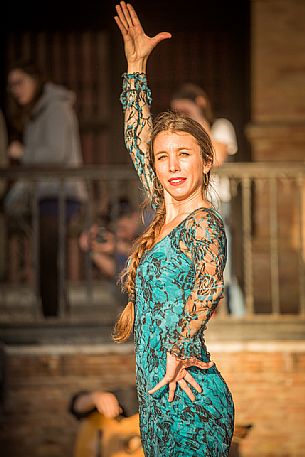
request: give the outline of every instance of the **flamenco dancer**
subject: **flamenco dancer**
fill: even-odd
[[[223,457],[228,456],[234,425],[234,405],[230,391],[207,351],[204,339],[204,331],[223,294],[223,272],[226,260],[226,238],[221,217],[206,198],[213,158],[213,150],[209,136],[200,124],[186,116],[171,112],[162,113],[153,121],[150,113],[151,93],[147,85],[146,64],[149,56],[156,45],[163,40],[172,36],[164,31],[151,38],[146,35],[132,6],[122,1],[116,7],[117,15],[115,19],[123,38],[128,70],[123,76],[123,89],[121,100],[125,114],[125,142],[140,179],[155,210],[155,215],[150,225],[136,243],[127,265],[123,279],[125,288],[129,295],[129,302],[123,311],[114,329],[114,341],[121,342],[126,340],[134,329],[136,352],[137,383],[142,443],[146,457],[185,457],[202,456]]]

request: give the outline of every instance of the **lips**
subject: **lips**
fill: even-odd
[[[171,178],[167,181],[173,186],[178,186],[182,184],[186,181],[187,178],[181,177],[174,177],[172,178]]]

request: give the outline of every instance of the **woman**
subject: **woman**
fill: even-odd
[[[117,342],[126,340],[134,327],[136,350],[137,378],[141,432],[145,455],[151,457],[208,456],[223,457],[228,455],[233,429],[234,408],[232,398],[227,386],[210,358],[204,343],[203,332],[222,295],[226,240],[221,218],[205,197],[213,159],[213,151],[210,138],[200,124],[190,118],[172,113],[163,114],[152,124],[149,108],[151,100],[146,81],[146,62],[153,48],[161,41],[171,37],[169,33],[161,33],[152,38],[146,36],[132,6],[121,2],[116,8],[118,14],[115,19],[123,37],[128,65],[128,73],[124,75],[123,90],[121,98],[125,112],[125,140],[140,178],[156,210],[152,223],[139,239],[130,257],[124,283],[131,299],[116,325],[114,338]]]
[[[74,94],[64,88],[51,83],[46,83],[37,67],[30,61],[21,61],[11,66],[8,75],[8,87],[16,106],[15,115],[12,119],[22,132],[22,142],[16,140],[11,142],[8,151],[10,158],[20,160],[22,165],[33,166],[42,166],[55,165],[65,167],[79,166],[82,162],[77,119],[73,107],[75,100]],[[64,194],[66,223],[80,209],[80,205],[86,195],[82,182],[74,180],[65,180],[63,187],[57,178],[38,182],[36,189],[39,206],[39,270],[41,303],[44,316],[57,316],[59,309],[59,276],[57,271],[59,239],[59,197],[61,190]],[[22,202],[29,203],[31,197],[31,182],[19,181],[12,188],[7,196],[5,206],[8,214],[15,217],[22,216],[18,214],[18,209],[24,209]],[[27,195],[29,200],[24,200]]]

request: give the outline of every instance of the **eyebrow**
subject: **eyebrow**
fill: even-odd
[[[180,147],[176,149],[178,152],[182,150],[192,150],[192,148],[186,147]],[[167,153],[167,151],[162,151],[164,150],[153,153],[156,155]]]

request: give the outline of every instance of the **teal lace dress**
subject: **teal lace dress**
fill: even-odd
[[[142,441],[145,455],[149,457],[189,457],[198,456],[223,457],[228,456],[234,426],[234,407],[230,391],[215,365],[206,371],[192,366],[188,370],[203,389],[201,393],[194,391],[196,398],[193,403],[181,388],[177,386],[174,402],[168,403],[168,385],[151,395],[146,393],[164,377],[166,366],[166,355],[168,351],[183,359],[195,357],[203,361],[210,361],[210,356],[205,346],[204,333],[206,325],[222,296],[223,288],[223,271],[226,260],[226,239],[221,218],[214,209],[201,207],[192,212],[166,236],[144,254],[137,269],[135,309],[136,313],[134,330],[136,353],[137,383]],[[147,193],[151,195],[155,176],[147,157],[147,150],[152,124],[150,109],[151,98],[144,73],[124,74],[121,100],[125,114],[125,141],[141,181]]]

